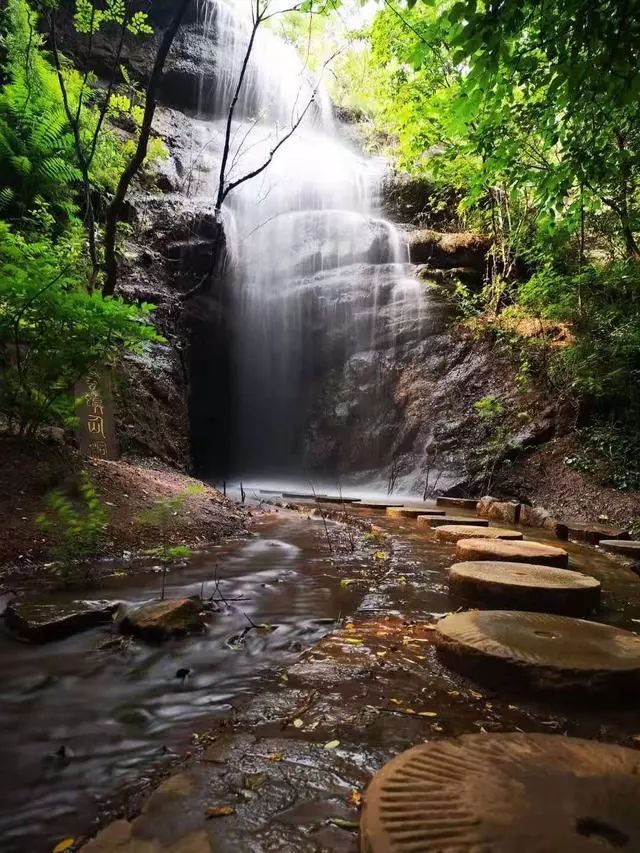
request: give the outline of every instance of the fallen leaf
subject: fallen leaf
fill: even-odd
[[[268,760],[274,762],[281,762],[283,759],[283,755],[280,753],[269,753],[264,757]]]
[[[354,583],[355,583],[355,579],[342,579],[340,582],[340,587],[344,588],[349,586]]]
[[[345,630],[350,631],[351,631],[355,630],[355,626],[354,623],[349,623],[345,625]]]
[[[244,785],[248,790],[253,791],[258,790],[269,778],[267,773],[259,772],[258,773],[246,774],[244,778]]]
[[[428,717],[436,717],[438,716],[437,712],[429,711],[422,711],[417,713],[419,716]]]
[[[355,830],[359,829],[359,824],[358,822],[345,819],[341,818],[330,818],[328,822],[340,828],[351,830]]]
[[[403,704],[402,703],[401,700],[400,700],[396,698],[390,698],[389,701],[394,704],[399,705]]]
[[[275,626],[270,625],[266,624],[259,624],[255,627],[259,633],[266,634],[271,633],[275,630]]]
[[[476,699],[480,699],[484,698],[482,694],[476,691],[471,690],[470,693],[472,697]]]
[[[384,657],[389,653],[386,651],[379,651],[375,654],[379,657]]]
[[[328,742],[324,745],[324,749],[329,750],[330,750],[334,749],[340,745],[340,741],[338,740],[333,740]]]
[[[293,720],[293,726],[298,729],[298,728],[302,728],[304,724],[303,720],[299,718],[297,718]]]
[[[359,638],[351,637],[347,637],[342,640],[343,644],[344,643],[355,645],[359,645],[363,644],[363,640]]]
[[[460,696],[460,692],[455,690],[451,691],[448,691],[448,695],[455,698]]]
[[[416,711],[413,709],[408,707],[404,709],[404,713],[412,715],[416,714]]]
[[[53,853],[63,853],[68,850],[74,845],[75,841],[75,837],[69,837],[59,842],[53,849]]]
[[[285,672],[278,677],[283,681],[288,681],[288,676]]]
[[[362,796],[361,792],[354,788],[351,793],[349,800],[350,804],[351,804],[357,808],[360,808],[362,804]]]
[[[206,808],[205,815],[207,819],[216,818],[230,815],[235,813],[235,807],[228,805],[224,805],[220,806],[213,806]]]

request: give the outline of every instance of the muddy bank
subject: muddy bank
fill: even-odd
[[[28,576],[47,559],[52,540],[36,527],[35,519],[45,509],[47,497],[53,490],[60,490],[72,499],[76,496],[80,473],[84,469],[96,487],[108,515],[106,539],[101,555],[119,555],[126,551],[136,552],[163,544],[197,545],[215,541],[247,531],[248,514],[213,488],[180,472],[150,461],[139,464],[124,461],[112,462],[84,459],[70,447],[58,444],[28,443],[10,439],[0,439],[0,515],[3,521],[0,531],[0,566],[6,579],[11,575]],[[159,501],[165,501],[186,494],[187,498],[168,526],[163,528],[141,523],[140,514]]]

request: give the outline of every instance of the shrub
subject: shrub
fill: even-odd
[[[36,525],[55,541],[50,553],[53,559],[53,570],[65,583],[77,580],[84,574],[85,580],[90,576],[90,570],[83,570],[83,562],[98,553],[106,538],[107,513],[103,504],[88,475],[84,471],[81,476],[78,501],[74,504],[68,497],[58,491],[52,493],[47,499],[47,510],[36,519]]]
[[[114,298],[104,298],[99,292],[87,293],[82,284],[81,233],[78,228],[71,230],[68,237],[55,244],[46,237],[32,242],[12,232],[6,223],[0,221],[0,423],[11,432],[21,435],[34,435],[42,425],[68,425],[73,419],[75,410],[74,383],[113,364],[121,350],[140,351],[145,342],[162,340],[148,322],[151,305],[132,306]]]

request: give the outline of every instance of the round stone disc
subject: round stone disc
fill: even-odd
[[[462,539],[477,538],[512,540],[523,540],[523,535],[521,532],[503,528],[493,527],[469,526],[451,524],[453,525],[443,525],[435,530],[435,538],[440,541],[449,542],[456,542]]]
[[[479,678],[506,677],[510,682],[519,676],[535,688],[569,690],[577,689],[598,692],[609,691],[612,697],[619,689],[628,694],[637,694],[640,683],[640,637],[630,632],[607,625],[553,614],[496,610],[477,610],[452,614],[439,621],[433,634],[434,642],[452,666]]]
[[[416,518],[421,515],[445,517],[445,510],[442,510],[404,506],[399,507],[389,506],[386,510],[386,514],[393,517]]]
[[[598,607],[600,598],[600,582],[592,577],[568,570],[523,563],[484,561],[470,561],[453,565],[449,571],[449,585],[451,593],[468,601],[485,603],[494,607],[506,607],[526,610],[558,613],[579,616],[587,615]]]
[[[600,540],[599,546],[607,551],[627,557],[634,560],[640,561],[640,541],[634,540]]]
[[[460,561],[493,560],[513,562],[519,562],[553,566],[565,569],[568,565],[568,555],[566,551],[560,548],[533,541],[524,541],[518,542],[499,540],[486,540],[474,538],[458,542],[456,549],[456,554]]]
[[[640,753],[631,749],[551,734],[510,734],[478,734],[420,744],[394,758],[377,773],[367,789],[361,821],[360,853],[562,853],[596,853],[607,850],[640,851]]]
[[[417,524],[422,527],[433,528],[440,526],[449,525],[483,527],[488,527],[488,520],[473,517],[457,516],[445,516],[444,511],[440,517],[432,515],[420,514],[417,518]]]

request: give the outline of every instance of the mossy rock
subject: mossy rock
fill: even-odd
[[[138,607],[126,613],[120,624],[120,632],[130,634],[152,642],[159,642],[174,637],[184,636],[188,634],[202,632],[205,625],[204,617],[201,612],[201,602],[195,599],[187,598],[154,601]]]

